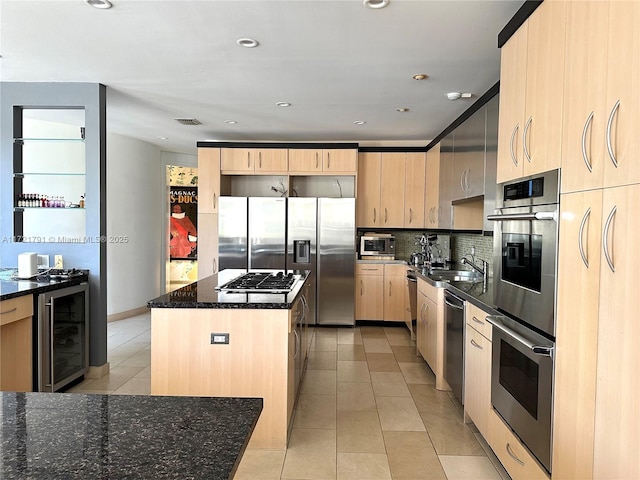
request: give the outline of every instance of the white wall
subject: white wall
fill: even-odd
[[[107,315],[117,314],[145,306],[147,301],[162,294],[163,269],[163,225],[166,191],[164,176],[164,168],[159,147],[121,135],[109,133],[107,137],[107,306]]]

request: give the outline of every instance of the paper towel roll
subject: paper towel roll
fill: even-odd
[[[18,278],[28,278],[32,277],[38,273],[37,266],[37,254],[34,252],[26,252],[18,254]]]

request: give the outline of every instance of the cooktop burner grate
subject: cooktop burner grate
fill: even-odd
[[[216,290],[227,292],[260,293],[289,293],[297,279],[293,273],[286,273],[281,272],[275,273],[253,272],[249,272],[238,277],[220,286],[216,287]]]

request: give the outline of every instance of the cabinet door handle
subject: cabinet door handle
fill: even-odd
[[[607,124],[606,133],[606,137],[607,149],[611,160],[613,164],[617,169],[618,164],[613,148],[611,138],[611,132],[613,120],[618,109],[620,105],[620,99],[615,104],[610,114]]]
[[[318,156],[318,152],[315,152],[315,167],[317,170],[319,165],[318,163],[319,161]]]
[[[250,153],[251,152],[247,151],[247,168],[251,167],[250,166]]]
[[[213,273],[217,273],[217,260],[215,258],[212,260],[213,272]]]
[[[409,211],[409,222],[411,225],[412,221],[412,209],[410,206]]]
[[[475,347],[481,349],[483,349],[483,347],[477,343],[476,343],[474,339],[471,339],[470,343]]]
[[[466,169],[464,172],[464,183],[465,187],[464,189],[467,193],[470,189],[469,180],[470,169]]]
[[[331,169],[330,168],[330,152],[327,152],[327,170]]]
[[[473,316],[472,315],[472,319],[473,321],[482,325],[484,325],[484,322],[478,319],[477,317]]]
[[[259,152],[259,166],[260,170],[262,168],[261,157],[261,152]]]
[[[587,221],[590,217],[591,210],[590,206],[585,213],[581,221],[579,229],[578,238],[579,253],[586,268],[589,268],[589,262],[584,247],[583,248],[584,242],[584,231],[585,225]]]
[[[617,210],[617,206],[614,206],[607,218],[604,229],[603,236],[603,248],[606,260],[612,272],[615,272],[615,267],[609,250],[608,239],[608,235],[611,223],[615,215]]]
[[[582,147],[582,152],[583,160],[589,172],[592,172],[592,166],[588,159],[588,155],[586,149],[586,140],[587,132],[592,121],[594,116],[593,110],[588,117],[586,121],[583,129],[581,145]]]
[[[376,221],[376,209],[374,206],[373,213],[373,222],[375,225]]]
[[[514,141],[517,133],[519,129],[519,124],[516,124],[512,133],[512,135],[510,141],[510,152],[512,161],[516,167],[518,166],[518,162],[514,151]]]
[[[384,210],[385,210],[384,222],[386,225],[388,218],[388,214],[386,206]]]
[[[460,185],[461,189],[463,192],[466,191],[464,183],[464,179],[466,171],[466,168],[461,174],[460,181]]]
[[[213,208],[216,208],[216,200],[217,194],[215,193],[213,193],[213,201],[212,199]]]
[[[507,452],[516,462],[522,466],[525,466],[525,463],[516,456],[513,452],[511,448],[509,443],[507,441],[506,448]]]
[[[389,281],[389,297],[391,297],[392,291],[392,283],[393,282]]]
[[[363,281],[361,278],[360,283],[360,294],[362,297],[363,293]]]
[[[532,116],[530,116],[525,125],[525,127],[523,133],[523,144],[525,156],[529,163],[531,163],[531,156],[530,156],[527,144],[527,138],[528,132],[532,122]]]
[[[17,307],[15,307],[11,309],[6,311],[0,312],[0,315],[8,314],[16,311],[17,309]]]

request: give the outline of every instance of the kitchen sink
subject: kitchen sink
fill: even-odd
[[[468,282],[475,283],[483,281],[483,276],[479,273],[475,271],[461,270],[444,270],[442,271],[436,271],[429,275],[429,279],[430,278],[435,281],[448,282]]]

